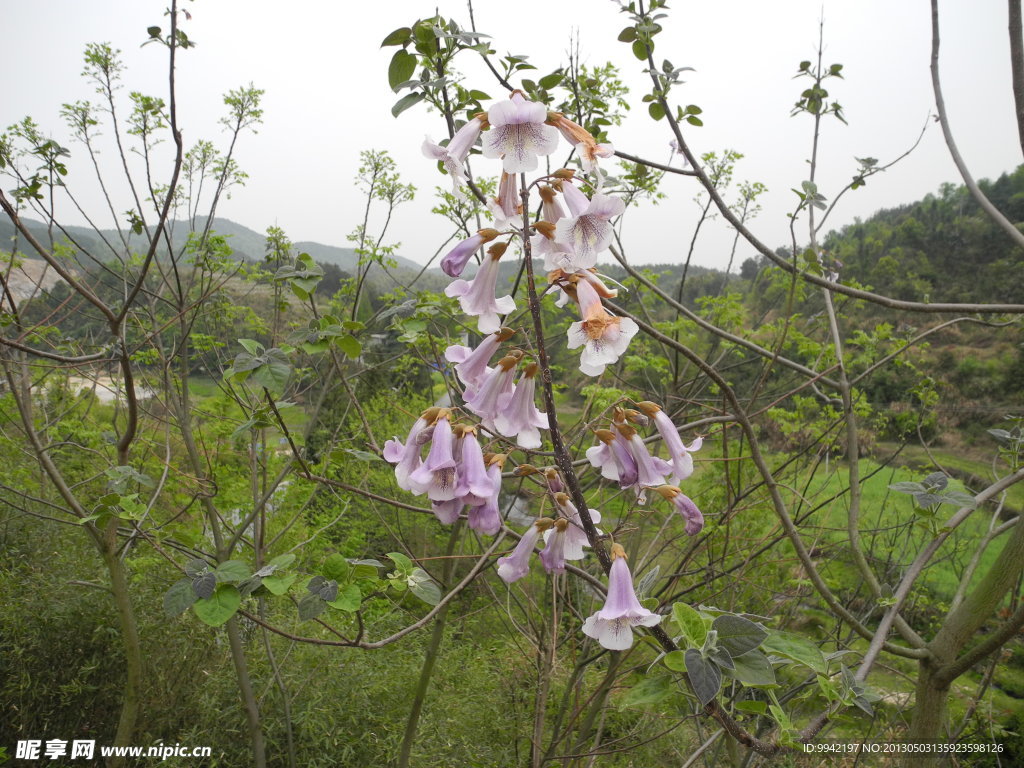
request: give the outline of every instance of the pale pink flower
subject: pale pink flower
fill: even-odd
[[[512,583],[524,577],[529,571],[529,560],[539,539],[542,532],[549,529],[553,525],[553,521],[547,518],[540,518],[524,532],[519,542],[510,555],[504,556],[497,560],[497,574],[507,583]]]
[[[597,263],[598,255],[609,247],[613,237],[613,230],[610,220],[624,213],[625,203],[621,198],[595,193],[584,210],[570,218],[563,218],[556,223],[555,241],[571,247],[576,256],[575,263],[577,269],[589,269]],[[569,190],[575,189],[571,183],[565,182],[563,186],[567,200],[571,200]]]
[[[703,515],[695,503],[675,486],[665,485],[655,489],[664,498],[672,502],[676,511],[686,520],[685,531],[690,537],[698,534],[704,526],[704,519]]]
[[[611,548],[612,564],[610,571],[607,597],[604,607],[585,621],[582,628],[583,633],[597,640],[601,646],[610,650],[627,650],[632,646],[633,640],[632,628],[636,626],[654,626],[661,622],[662,616],[651,612],[641,605],[635,593],[632,583],[632,577],[625,559],[625,553],[621,545],[615,544]]]
[[[512,395],[494,418],[494,425],[499,433],[507,437],[516,437],[518,447],[526,449],[539,449],[541,445],[540,428],[547,429],[549,425],[546,414],[538,410],[534,403],[535,389],[535,378],[538,368],[537,363],[530,363],[524,370]]]
[[[646,500],[646,488],[661,486],[664,482],[665,476],[671,473],[672,465],[660,458],[651,456],[636,430],[628,424],[616,422],[615,426],[617,430],[627,442],[630,453],[636,463],[638,476],[635,486],[638,502],[642,505]]]
[[[547,112],[543,104],[526,100],[522,92],[515,90],[509,100],[496,103],[486,114],[491,127],[483,137],[483,155],[489,158],[502,158],[504,171],[510,174],[532,171],[538,167],[538,155],[550,155],[558,146],[558,131],[553,127],[545,124]]]
[[[518,188],[518,175],[503,172],[500,179],[497,197],[489,200],[487,206],[495,222],[495,227],[504,230],[514,226],[521,226],[522,222],[521,211],[521,201]]]
[[[422,463],[421,456],[421,449],[426,440],[420,438],[426,438],[433,429],[433,424],[440,409],[432,408],[425,411],[414,423],[404,444],[396,438],[386,441],[382,456],[390,463],[396,464],[395,469],[396,481],[399,487],[405,490],[412,490],[409,480],[410,474],[419,468]]]
[[[672,476],[674,481],[678,483],[689,478],[693,472],[693,459],[690,453],[701,449],[703,441],[702,437],[698,437],[688,446],[684,445],[674,424],[665,412],[657,404],[647,401],[636,404],[642,411],[653,419],[671,458],[673,467]]]
[[[553,529],[545,535],[546,545],[539,555],[545,569],[549,574],[564,572],[566,559],[565,555],[566,533],[570,526],[569,521],[563,518],[559,518],[555,521]]]
[[[453,345],[448,347],[445,352],[445,358],[450,362],[455,363],[454,367],[458,377],[465,386],[467,396],[476,390],[480,382],[490,369],[488,365],[490,359],[497,350],[500,344],[513,336],[516,331],[508,328],[501,328],[496,332],[485,337],[483,341],[474,349],[461,345]]]
[[[448,501],[455,498],[457,463],[454,458],[452,430],[449,419],[449,412],[445,409],[439,409],[431,439],[431,446],[426,460],[414,471],[409,475],[408,480],[412,491],[418,495],[426,493],[432,501]]]
[[[443,257],[440,265],[442,270],[451,277],[459,277],[471,257],[481,246],[497,237],[500,233],[495,229],[487,228],[479,230],[475,235],[462,241]]]
[[[588,375],[597,376],[603,373],[607,365],[614,364],[625,351],[631,339],[640,329],[632,319],[613,316],[605,310],[595,289],[586,279],[576,283],[578,301],[583,319],[572,324],[568,331],[568,349],[584,347],[580,361],[580,370]]]
[[[563,552],[565,560],[581,560],[584,556],[584,547],[589,547],[590,543],[583,526],[582,520],[577,509],[570,499],[568,495],[563,492],[554,493],[555,503],[563,517],[570,522],[566,531]],[[588,508],[591,519],[595,525],[601,521],[601,513],[597,510]],[[544,535],[546,541],[550,532]],[[597,533],[601,533],[600,528]]]
[[[481,380],[478,387],[472,395],[464,398],[467,408],[478,416],[486,423],[492,423],[499,412],[506,405],[512,394],[514,385],[513,380],[515,367],[519,359],[512,355],[507,355]]]
[[[496,285],[499,272],[499,260],[505,249],[506,243],[498,243],[491,247],[473,279],[469,281],[459,279],[450,284],[445,290],[446,295],[459,298],[463,310],[466,314],[478,317],[478,328],[481,333],[492,333],[498,331],[501,325],[499,316],[508,314],[515,310],[515,303],[512,297],[508,295],[499,298],[495,296]]]
[[[603,175],[598,166],[598,158],[606,159],[614,156],[614,149],[611,144],[598,144],[595,138],[581,126],[559,113],[552,113],[549,117],[552,123],[569,143],[573,145],[579,156],[584,172],[595,172],[598,180],[598,188],[603,182]]]
[[[479,115],[467,123],[457,131],[447,145],[443,147],[434,143],[428,136],[421,147],[424,156],[440,162],[451,177],[453,186],[452,190],[454,195],[460,199],[465,199],[465,194],[462,189],[467,179],[464,164],[465,160],[480,134],[483,126],[483,118]]]
[[[620,488],[624,489],[635,485],[638,477],[638,471],[635,459],[629,449],[628,444],[622,436],[610,430],[599,429],[594,431],[599,440],[599,444],[586,450],[586,455],[592,466],[601,470],[602,476],[618,482]]]

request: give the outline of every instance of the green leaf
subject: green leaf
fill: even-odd
[[[186,611],[197,599],[192,587],[192,580],[187,577],[174,583],[163,596],[163,605],[165,613],[169,617],[175,617]]]
[[[298,613],[300,621],[306,621],[315,618],[321,614],[326,608],[327,603],[317,594],[307,594],[298,602]]]
[[[397,91],[399,85],[411,79],[415,73],[417,61],[416,56],[403,49],[395,52],[389,65],[388,74],[389,84],[393,91]]]
[[[645,678],[631,688],[620,702],[620,706],[628,708],[648,706],[658,704],[670,696],[674,691],[673,681],[667,675],[659,675]]]
[[[393,552],[385,555],[394,562],[397,570],[407,576],[411,574],[414,568],[413,562],[405,555],[401,553]]]
[[[791,660],[804,665],[822,675],[827,675],[827,664],[819,648],[811,641],[797,635],[773,631],[768,634],[761,647],[765,651]]]
[[[751,686],[774,685],[776,680],[771,663],[765,655],[757,650],[752,650],[742,655],[733,657],[734,668],[730,674],[745,685]]]
[[[657,101],[653,101],[649,104],[648,109],[649,115],[656,121],[664,118],[665,114],[664,110],[661,104]]]
[[[429,605],[433,606],[439,603],[442,595],[440,587],[430,576],[426,571],[421,568],[414,568],[408,579],[408,584],[411,591],[420,599]]]
[[[349,612],[354,612],[358,610],[362,601],[362,594],[358,586],[354,584],[349,584],[340,589],[336,599],[326,603],[333,608]]]
[[[251,355],[257,356],[262,352],[264,348],[259,342],[249,339],[238,339],[239,344]]]
[[[685,651],[685,664],[688,677],[701,705],[705,706],[716,697],[721,685],[721,672],[717,666],[709,661],[704,659],[700,652],[694,649]]]
[[[296,580],[298,575],[294,573],[284,574],[275,573],[262,578],[262,585],[274,595],[281,595],[285,594]]]
[[[273,393],[279,393],[283,391],[291,372],[291,366],[285,354],[282,350],[274,348],[267,351],[260,359],[265,361],[252,373],[253,378],[262,386]]]
[[[685,656],[684,652],[680,650],[676,650],[668,653],[663,657],[663,662],[667,668],[673,671],[680,672],[686,672]]]
[[[334,553],[326,559],[321,570],[326,577],[341,582],[347,581],[351,573],[352,568],[348,561],[340,554]]]
[[[564,76],[561,72],[555,72],[539,79],[539,84],[543,89],[550,89],[558,85],[562,80]]]
[[[619,34],[617,38],[618,41],[623,42],[630,43],[637,39],[636,31],[634,27],[625,27]]]
[[[206,599],[212,596],[217,586],[217,579],[215,574],[211,572],[207,572],[192,578],[191,583],[194,593],[198,599]]]
[[[197,616],[205,623],[213,627],[221,626],[234,615],[240,605],[241,599],[240,593],[234,585],[226,584],[219,584],[212,596],[206,599],[197,600],[192,607]]]
[[[749,620],[739,616],[726,614],[718,617],[712,622],[712,629],[718,632],[718,645],[727,649],[733,657],[739,656],[759,646],[768,634],[764,628]]]
[[[410,93],[403,97],[391,108],[392,116],[397,117],[403,112],[425,98],[422,93]]]
[[[280,569],[283,569],[288,567],[294,563],[296,559],[296,555],[291,553],[287,553],[278,556],[272,559],[269,564],[275,566]]]
[[[207,562],[199,558],[195,558],[186,563],[185,568],[185,572],[187,576],[194,577],[205,573],[209,570],[209,566]]]
[[[707,628],[698,612],[690,606],[684,603],[674,603],[673,608],[673,618],[676,624],[692,646],[699,648],[703,647],[707,633]]]
[[[384,47],[407,44],[412,39],[412,30],[407,27],[401,27],[388,34],[382,42],[380,47]]]
[[[646,61],[648,56],[647,45],[641,40],[637,39],[632,42],[632,52],[637,59],[641,61]]]
[[[218,582],[239,582],[249,577],[251,573],[249,567],[244,561],[236,560],[229,560],[218,565],[214,572]]]
[[[350,335],[336,337],[334,340],[335,345],[349,358],[352,359],[359,357],[362,348],[360,343],[357,339]]]

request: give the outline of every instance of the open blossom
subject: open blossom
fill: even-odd
[[[465,387],[467,395],[476,390],[480,382],[490,369],[488,363],[500,344],[513,336],[515,331],[509,328],[501,328],[496,332],[489,335],[474,349],[461,345],[453,345],[448,347],[445,352],[445,358],[450,362],[455,363],[455,370],[458,377]]]
[[[468,122],[456,132],[446,147],[433,143],[428,136],[421,147],[424,156],[434,160],[440,161],[445,169],[452,178],[453,192],[460,200],[466,196],[462,189],[466,180],[466,174],[464,166],[465,160],[480,134],[485,123],[481,114]]]
[[[511,554],[497,559],[497,574],[507,583],[512,583],[524,577],[529,572],[529,560],[540,537],[542,532],[550,529],[554,522],[548,518],[539,518],[528,528]]]
[[[385,460],[396,465],[395,469],[396,481],[399,487],[405,490],[411,490],[408,476],[422,465],[421,449],[432,429],[435,421],[441,409],[434,407],[426,410],[414,423],[404,444],[396,438],[387,441],[384,446],[383,455]]]
[[[462,241],[443,257],[441,263],[441,269],[451,277],[459,277],[473,254],[483,245],[495,239],[500,234],[496,229],[486,228],[480,230],[474,235]]]
[[[549,185],[543,185],[538,188],[538,193],[541,198],[541,220],[555,224],[566,215],[564,210],[557,199],[557,190],[553,187]]]
[[[537,221],[534,226],[537,233],[530,237],[531,255],[544,257],[544,269],[548,272],[559,270],[568,273],[575,272],[577,268],[575,254],[571,246],[554,240],[554,234],[555,226],[548,221]],[[557,306],[563,306],[566,300],[562,298]]]
[[[617,481],[622,489],[632,487],[637,483],[638,473],[636,462],[629,448],[628,444],[622,436],[610,430],[600,429],[594,431],[601,443],[586,450],[586,455],[592,466],[601,470],[602,476],[608,479]]]
[[[548,420],[546,414],[539,411],[534,403],[535,389],[535,377],[539,367],[536,363],[530,363],[525,369],[517,384],[511,397],[493,420],[498,432],[507,437],[516,437],[518,447],[529,449],[537,449],[541,448],[540,428],[548,428]]]
[[[665,485],[655,489],[664,498],[672,502],[676,511],[686,520],[685,531],[688,535],[694,536],[699,533],[705,524],[703,515],[695,503],[675,486]]]
[[[628,347],[630,340],[640,329],[632,319],[613,316],[602,306],[599,295],[589,281],[581,280],[576,284],[577,298],[583,320],[571,324],[568,333],[568,349],[583,347],[579,369],[590,376],[601,375],[607,365],[615,363]]]
[[[665,412],[657,405],[649,401],[637,403],[638,408],[653,419],[671,458],[673,467],[672,476],[674,481],[678,483],[690,477],[693,472],[693,459],[690,453],[700,449],[702,445],[702,438],[698,437],[688,446],[684,445],[674,424]]]
[[[545,124],[547,113],[544,104],[528,101],[519,90],[512,92],[509,100],[497,103],[488,110],[487,118],[491,128],[483,137],[483,155],[489,158],[502,158],[504,171],[509,174],[533,171],[538,167],[538,155],[549,156],[558,146],[558,131],[553,127]]]
[[[625,650],[631,647],[633,641],[632,628],[636,626],[656,626],[663,617],[642,607],[635,593],[632,583],[632,577],[625,559],[625,553],[621,545],[613,544],[611,549],[612,563],[609,573],[609,581],[606,601],[603,608],[585,620],[582,630],[586,635],[595,639],[605,648],[612,650]]]
[[[499,260],[508,246],[504,243],[497,243],[490,248],[475,276],[471,281],[459,279],[450,284],[445,290],[446,295],[459,298],[463,310],[466,314],[478,317],[478,328],[481,333],[492,333],[499,330],[500,324],[499,316],[508,314],[515,310],[515,303],[512,297],[507,295],[499,298],[495,296],[496,285],[499,272]]]
[[[412,491],[417,494],[426,494],[433,501],[449,501],[455,498],[457,464],[453,452],[453,435],[449,419],[451,413],[445,409],[439,409],[431,438],[431,446],[426,460],[407,477]]]
[[[596,264],[599,253],[609,247],[613,236],[613,230],[610,220],[622,214],[625,209],[625,202],[620,198],[597,193],[583,207],[579,198],[587,199],[571,182],[565,181],[561,186],[567,201],[574,212],[572,218],[562,218],[556,223],[555,241],[571,246],[576,256],[577,269],[588,269]]]

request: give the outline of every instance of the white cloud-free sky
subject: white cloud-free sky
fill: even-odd
[[[179,120],[187,146],[199,139],[225,140],[218,123],[222,93],[250,82],[265,90],[263,126],[241,140],[236,157],[251,179],[220,206],[218,213],[261,232],[276,223],[293,239],[340,245],[361,219],[363,201],[352,185],[361,149],[387,149],[398,162],[403,177],[421,190],[415,201],[400,208],[390,232],[404,256],[424,262],[448,235],[445,225],[430,213],[432,187],[448,183],[419,152],[424,134],[444,136],[443,120],[420,105],[393,119],[386,69],[394,48],[378,48],[388,32],[438,11],[468,27],[466,0],[355,3],[315,0],[191,0],[181,3],[194,17],[183,27],[199,46],[179,55]],[[815,58],[819,17],[824,16],[825,63],[843,63],[845,79],[829,81],[830,94],[842,104],[849,126],[826,120],[820,152],[819,190],[830,198],[850,180],[857,157],[872,156],[885,163],[905,151],[928,124],[922,143],[908,159],[845,198],[829,222],[836,226],[921,197],[948,181],[960,182],[935,122],[929,77],[930,15],[928,0],[704,0],[676,0],[657,40],[656,58],[695,68],[675,94],[680,103],[700,105],[705,126],[687,129],[687,140],[698,154],[732,148],[744,154],[734,178],[767,184],[764,210],[751,226],[770,246],[786,245],[795,188],[807,177],[812,122],[807,116],[789,117],[804,81],[792,79],[801,60]],[[148,25],[163,24],[167,0],[39,0],[28,2],[4,2],[6,88],[0,104],[0,126],[29,115],[74,153],[69,182],[105,227],[96,184],[58,117],[61,103],[95,97],[79,74],[84,44],[106,40],[122,50],[126,68],[123,96],[133,89],[166,97],[166,63],[161,46],[142,46]],[[943,0],[941,70],[954,134],[976,177],[995,177],[1022,162],[1013,116],[1005,1],[988,0],[966,3]],[[496,50],[528,55],[543,74],[563,63],[571,37],[578,33],[582,59],[591,64],[615,61],[637,104],[623,126],[610,134],[616,148],[663,162],[669,157],[667,124],[652,121],[638,102],[650,83],[627,46],[614,39],[627,20],[610,0],[475,0],[477,29],[492,35]],[[697,215],[695,181],[677,176],[665,182],[666,201],[629,212],[623,227],[632,262],[681,262]],[[733,238],[716,222],[698,244],[694,263],[724,267]],[[471,53],[461,68],[469,86],[497,96],[504,95]],[[111,147],[104,152],[111,189],[124,196]],[[475,174],[494,173],[497,166],[480,159]],[[69,205],[62,209],[67,222],[82,223]],[[741,244],[736,263],[753,253]]]

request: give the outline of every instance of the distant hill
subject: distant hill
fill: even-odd
[[[215,218],[213,230],[226,237],[236,257],[252,261],[262,261],[265,251],[265,235],[225,218]],[[97,231],[89,227],[67,226],[64,231],[82,251],[87,251],[103,261],[115,256],[113,249],[123,251],[123,245],[117,230],[109,229]],[[354,249],[306,241],[293,243],[294,253],[307,252],[317,261],[337,266],[345,272],[355,273],[357,261]],[[172,237],[172,242],[176,248],[184,244],[189,230],[188,222],[177,220],[169,223],[168,227]],[[4,218],[0,220],[0,248],[7,251],[15,240],[15,229],[8,219]],[[34,236],[45,244],[49,242],[49,233],[43,223],[27,218],[22,218]],[[127,232],[129,248],[137,251],[145,247],[145,241],[139,236]],[[400,256],[395,256],[400,268],[419,271],[420,266],[410,260]],[[25,256],[31,257],[36,255],[25,244],[19,244],[18,252]],[[61,230],[53,229],[54,242],[60,242],[66,239]],[[200,229],[206,220],[198,218],[196,226]]]

